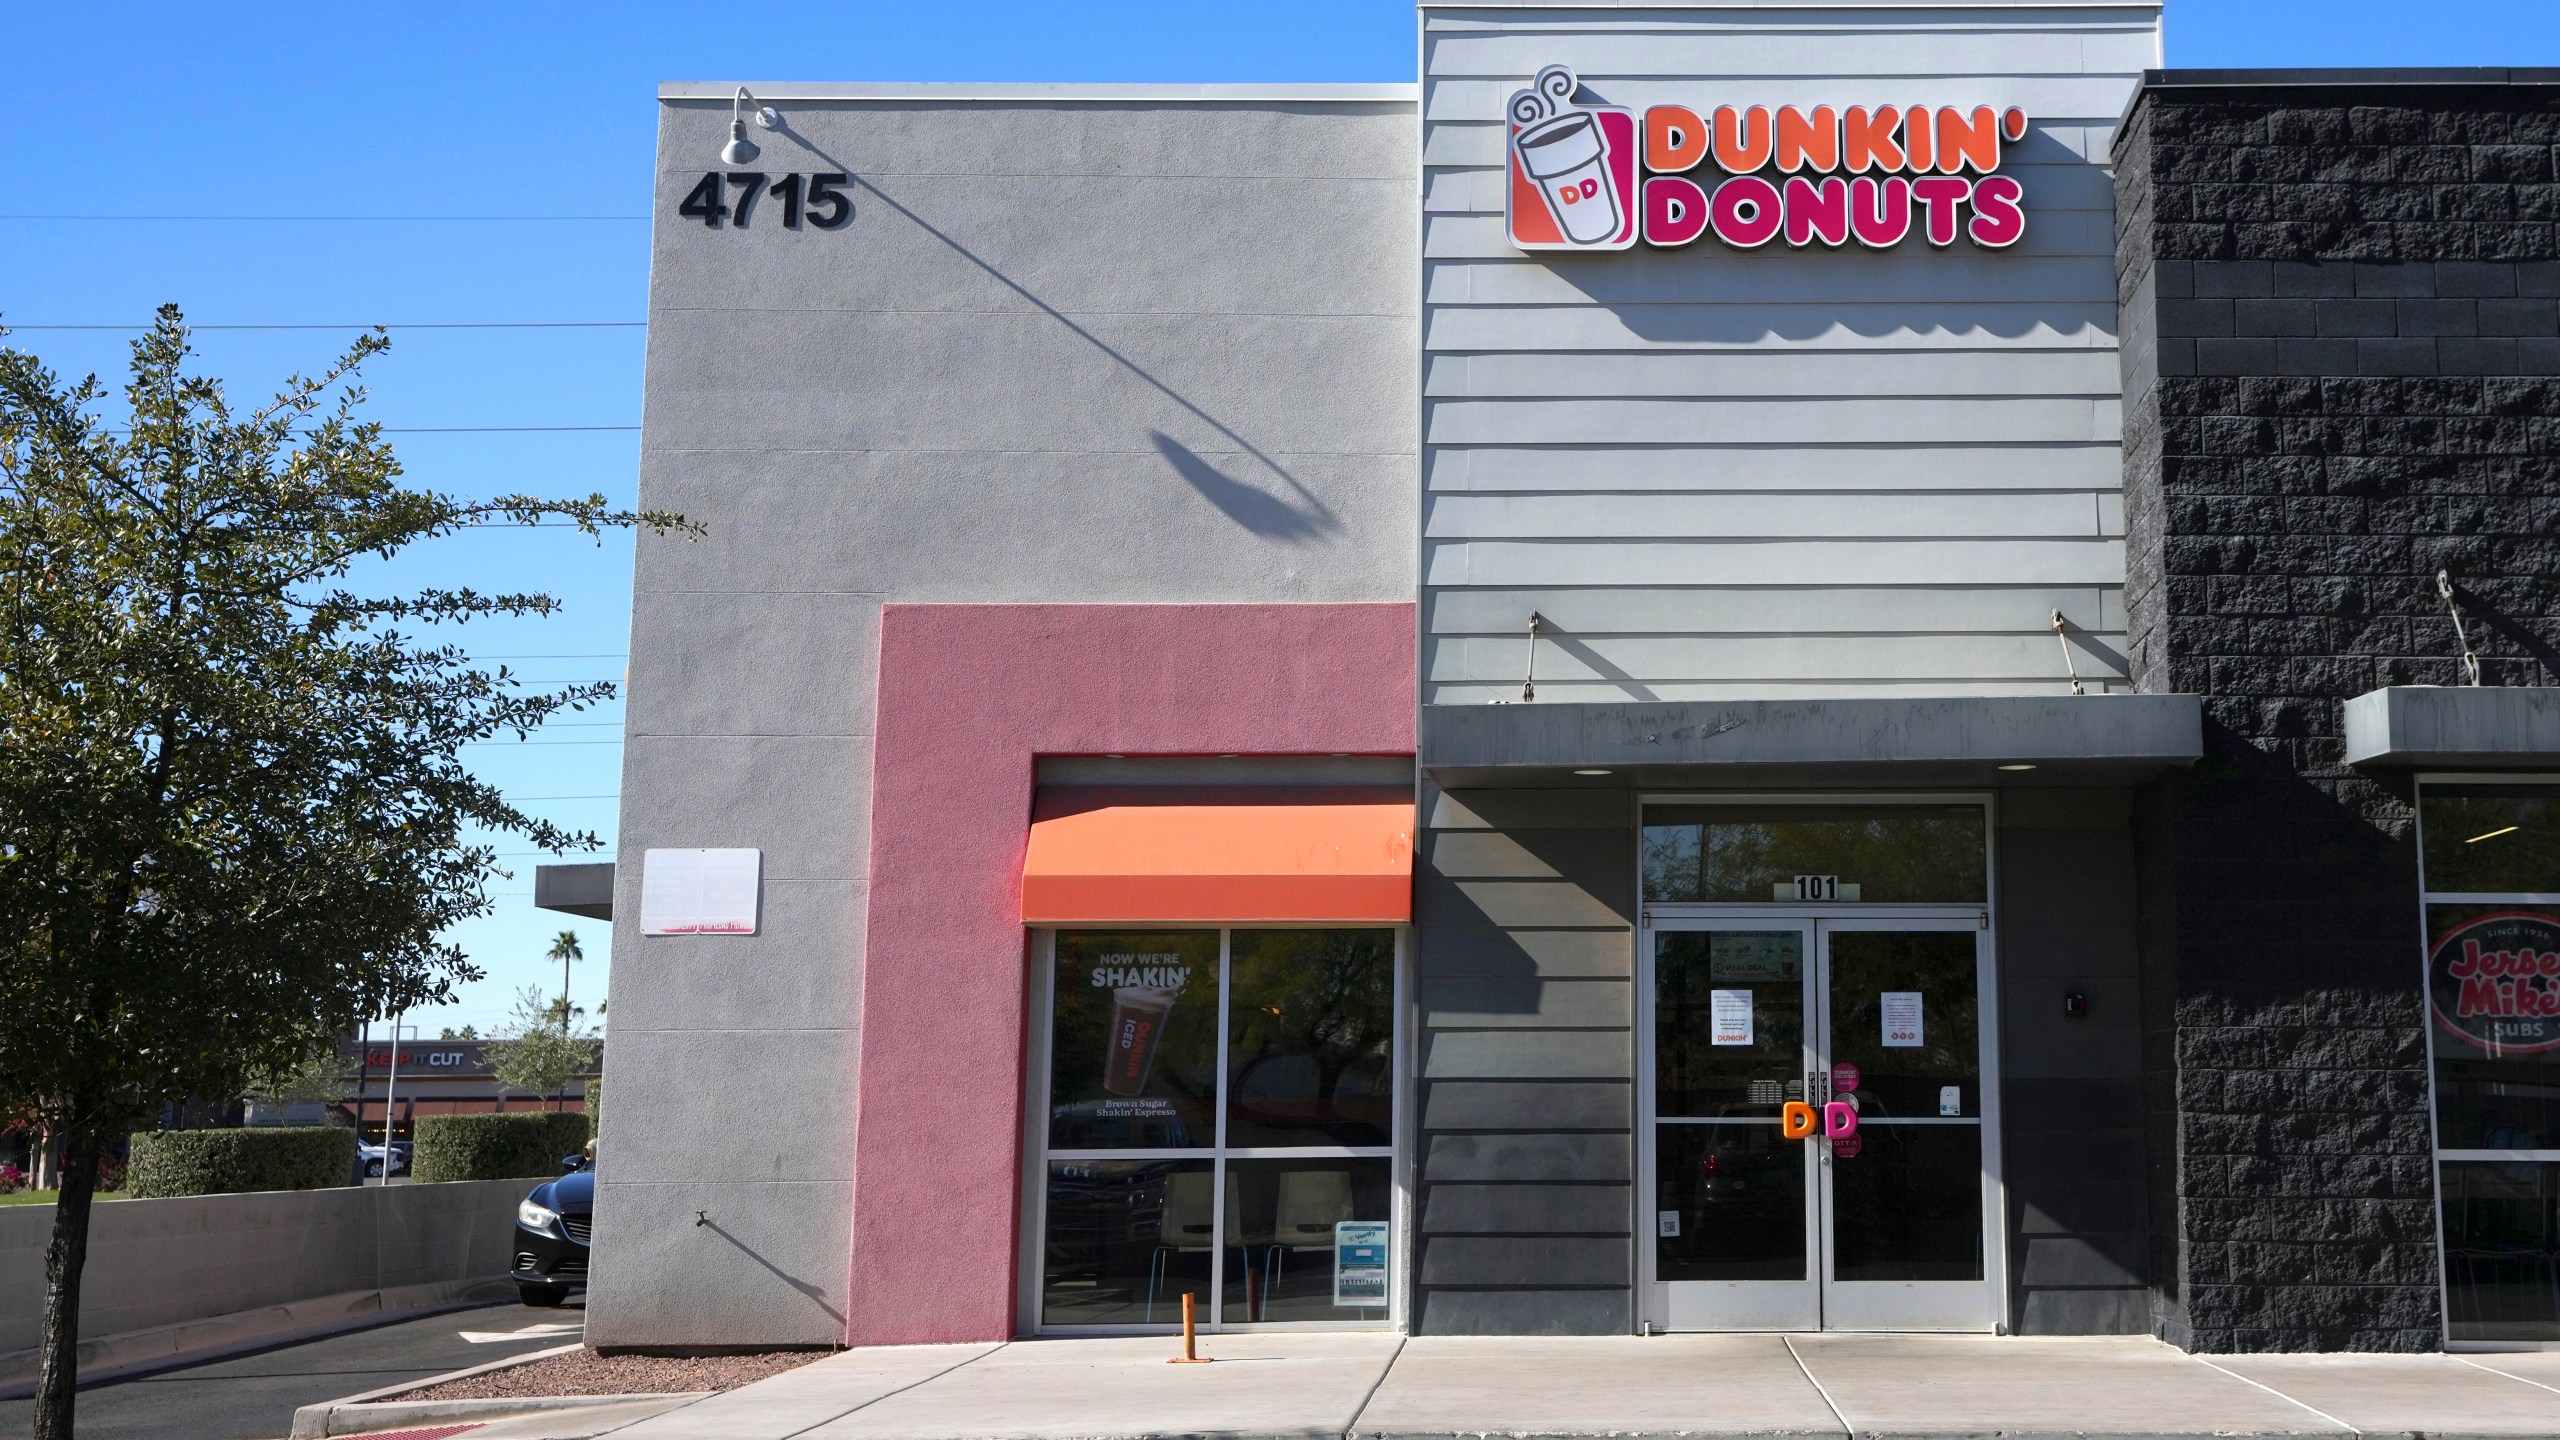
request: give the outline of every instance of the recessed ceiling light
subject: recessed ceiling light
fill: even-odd
[[[1581,768],[1574,771],[1577,776],[1606,776],[1614,773],[1611,769],[1603,768]]]
[[[2008,772],[2017,772],[2032,771],[2038,768],[2037,764],[2029,763],[2015,763],[1998,766],[2000,770]]]

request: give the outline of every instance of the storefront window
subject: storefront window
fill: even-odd
[[[1041,1259],[1043,1327],[1168,1326],[1178,1322],[1185,1292],[1209,1325],[1326,1322],[1379,1325],[1390,1319],[1396,933],[1382,929],[1259,929],[1227,931],[1058,931],[1053,938],[1047,1035],[1048,1129]]]
[[[2560,785],[2426,785],[2420,804],[2427,943],[2425,973],[2444,1225],[2448,1336],[2452,1340],[2560,1340],[2560,1167],[2560,906],[2550,900],[2560,889]]]
[[[1383,1146],[1391,1143],[1393,996],[1393,936],[1385,931],[1278,930],[1234,932],[1231,964],[1234,994],[1229,1023],[1226,1144],[1237,1147],[1310,1145]]]
[[[1985,811],[1979,805],[1874,805],[1750,804],[1647,807],[1642,842],[1644,897],[1647,902],[1825,902],[1895,903],[1982,902],[1987,894]]]

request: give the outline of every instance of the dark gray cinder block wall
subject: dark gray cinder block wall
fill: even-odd
[[[1421,1058],[1416,1143],[1417,1246],[1411,1326],[1416,1334],[1625,1334],[1634,1328],[1633,929],[1637,911],[1634,816],[1629,793],[1616,790],[1441,790],[1425,782],[1416,895]]]
[[[2459,684],[2458,645],[2434,579],[2450,571],[2491,684],[2552,684],[2560,577],[2560,85],[2444,82],[2421,74],[2154,72],[2116,142],[2118,257],[2123,320],[2129,626],[2136,688],[2204,695],[2208,754],[2195,772],[2155,783],[2137,803],[2155,1331],[2195,1350],[2433,1350],[2441,1337],[2410,799],[2406,781],[2362,776],[2343,765],[2341,702],[2383,684]]]
[[[2014,788],[2000,795],[1995,843],[2000,888],[1996,913],[2004,1179],[2008,1198],[2012,1328],[2020,1334],[2143,1334],[2150,1330],[2134,856],[2128,791]],[[2064,997],[2086,996],[2086,1014],[2066,1016]]]

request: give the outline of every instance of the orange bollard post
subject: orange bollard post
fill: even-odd
[[[1183,1354],[1167,1362],[1179,1364],[1213,1362],[1196,1354],[1196,1340],[1193,1293],[1185,1292],[1183,1296]]]

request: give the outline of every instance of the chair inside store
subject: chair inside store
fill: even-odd
[[[1165,1291],[1167,1280],[1180,1281],[1190,1268],[1182,1264],[1184,1256],[1206,1256],[1216,1249],[1214,1218],[1214,1177],[1208,1170],[1176,1172],[1166,1178],[1161,1226],[1150,1265],[1146,1311],[1147,1322],[1156,1322],[1159,1294],[1179,1295],[1180,1291]],[[1243,1237],[1238,1192],[1231,1188],[1226,1195],[1226,1232],[1231,1236]],[[1248,1252],[1237,1244],[1237,1258],[1242,1261]],[[1200,1275],[1205,1287],[1206,1267]]]

